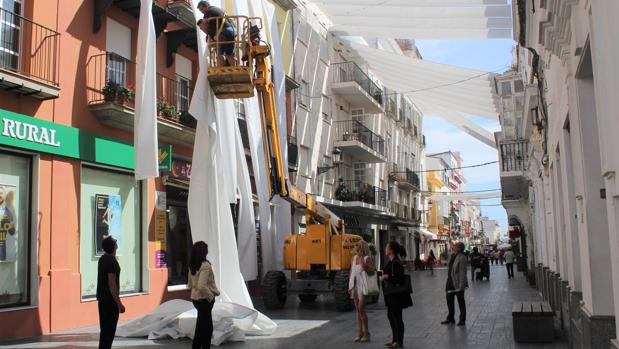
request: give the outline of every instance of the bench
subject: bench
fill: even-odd
[[[514,338],[516,342],[552,342],[554,339],[554,312],[548,302],[516,302],[513,306],[512,311]]]

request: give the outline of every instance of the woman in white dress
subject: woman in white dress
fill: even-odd
[[[358,335],[354,340],[356,342],[366,342],[370,341],[370,334],[368,328],[368,318],[365,310],[366,304],[366,297],[368,294],[368,273],[372,275],[375,271],[374,263],[372,259],[369,255],[369,247],[366,241],[361,240],[355,244],[355,250],[356,254],[353,258],[351,264],[351,270],[349,282],[349,292],[354,301],[355,306],[357,313]]]

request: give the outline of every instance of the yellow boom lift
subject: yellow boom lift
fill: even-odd
[[[266,307],[272,309],[283,308],[288,293],[297,293],[302,302],[312,302],[321,293],[334,293],[337,309],[343,311],[352,310],[353,306],[347,291],[351,260],[354,254],[354,246],[362,237],[345,233],[343,221],[326,207],[290,183],[286,177],[278,129],[274,85],[271,77],[270,46],[261,42],[259,36],[262,25],[261,19],[242,16],[227,16],[209,19],[217,21],[217,32],[214,38],[219,38],[225,22],[234,23],[236,30],[235,41],[210,40],[208,46],[211,64],[208,70],[208,79],[216,97],[222,99],[249,98],[257,91],[261,114],[261,123],[270,195],[277,195],[289,202],[297,209],[304,209],[306,214],[306,231],[302,234],[291,234],[286,237],[284,247],[284,268],[293,272],[292,280],[288,280],[284,272],[279,270],[267,271],[263,281],[263,297]],[[225,45],[234,45],[234,59],[232,60],[222,55]]]

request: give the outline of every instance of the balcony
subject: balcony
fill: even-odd
[[[374,205],[376,206],[387,207],[387,191],[360,180],[345,180],[341,179],[335,191],[335,199],[343,202],[347,202]]]
[[[59,33],[16,14],[0,8],[0,88],[6,91],[11,91],[20,95],[31,96],[35,98],[44,100],[58,98],[60,91],[59,86],[57,66],[58,49],[60,37]]]
[[[386,161],[384,140],[361,123],[355,120],[347,120],[334,122],[335,128],[335,147],[339,148],[344,153],[346,153],[361,161],[369,163],[381,163]]]
[[[384,98],[385,102],[385,112],[387,116],[397,121],[398,121],[401,116],[398,111],[399,111],[398,106],[398,95],[393,91],[389,90],[385,88]]]
[[[127,131],[133,131],[134,123],[134,103],[133,98],[135,82],[135,63],[114,53],[104,53],[90,58],[87,64],[87,90],[88,102],[91,110],[102,124]],[[175,79],[169,78],[157,73],[158,132],[160,141],[192,147],[195,135],[195,120],[187,113],[193,92],[190,80],[177,75]]]
[[[190,27],[195,27],[196,21],[194,11],[191,0],[168,0],[167,3],[168,11],[173,14],[177,16],[181,22]]]
[[[418,191],[420,184],[419,176],[414,172],[406,168],[399,168],[396,164],[392,164],[391,167],[390,178],[397,182],[398,187],[404,190],[413,190]]]
[[[332,91],[346,100],[354,107],[358,108],[363,107],[366,113],[371,114],[383,113],[383,92],[381,88],[369,78],[369,77],[355,62],[344,62],[342,63],[335,63],[330,66],[333,73],[333,79],[331,87]]]
[[[501,171],[502,173],[517,172],[521,175],[526,169],[528,161],[528,141],[524,140],[518,141],[500,141],[500,155]]]

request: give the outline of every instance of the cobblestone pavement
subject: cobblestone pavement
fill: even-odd
[[[567,348],[567,343],[559,338],[552,344],[525,345],[514,343],[511,316],[512,303],[518,301],[535,301],[540,299],[538,292],[527,284],[522,274],[517,273],[514,279],[508,280],[504,266],[491,266],[491,281],[472,283],[466,292],[467,312],[466,328],[440,325],[446,314],[444,286],[446,277],[446,269],[438,269],[433,277],[425,272],[414,272],[412,277],[414,290],[413,298],[414,306],[404,311],[405,331],[404,346],[408,348],[490,348],[494,349],[523,348]],[[353,312],[341,313],[335,311],[332,299],[320,296],[315,304],[301,304],[290,296],[286,309],[278,311],[263,311],[280,324],[280,329],[271,337],[253,337],[244,342],[228,343],[220,346],[225,349],[309,348],[382,348],[384,343],[390,339],[390,331],[383,301],[368,308],[372,338],[371,343],[352,343],[356,333],[355,316]],[[0,344],[0,348],[56,348],[97,347],[97,334],[91,329],[84,330]],[[174,340],[152,341],[141,339],[128,339],[116,338],[113,347],[126,348],[191,348],[190,340]]]

